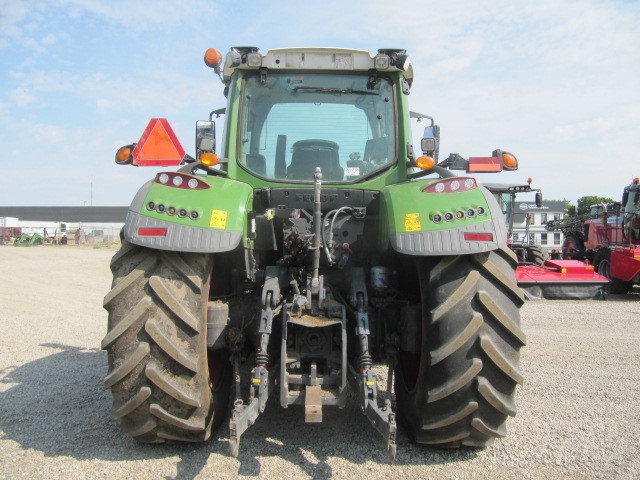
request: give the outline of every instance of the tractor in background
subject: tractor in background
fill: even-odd
[[[548,231],[562,231],[565,237],[562,249],[563,258],[584,261],[593,264],[597,273],[610,279],[609,292],[617,294],[625,294],[636,284],[640,283],[640,179],[635,178],[623,191],[621,203],[593,205],[588,216],[580,216],[549,222],[546,227]]]
[[[529,177],[527,184],[484,184],[485,187],[493,193],[502,209],[508,229],[509,245],[518,258],[518,266],[516,270],[516,278],[519,286],[524,292],[526,298],[531,300],[544,299],[589,299],[594,298],[605,299],[604,288],[609,282],[607,278],[597,273],[592,265],[576,260],[565,260],[551,259],[548,253],[539,246],[530,243],[528,232],[530,221],[525,221],[526,231],[522,241],[516,242],[512,240],[515,214],[515,201],[517,195],[535,192],[535,204],[539,209],[542,205],[542,195],[540,190],[531,188],[531,181]]]
[[[14,240],[14,246],[37,246],[45,244],[45,238],[41,235],[37,233],[30,234],[24,233],[19,237]]]
[[[530,213],[526,213],[525,233],[521,240],[514,240],[514,220],[516,214],[514,208],[517,195],[524,193],[530,193],[535,192],[534,200],[535,204],[539,209],[542,205],[542,194],[540,190],[531,188],[532,179],[528,179],[528,184],[509,184],[487,183],[482,184],[493,193],[502,209],[508,229],[509,241],[509,245],[516,255],[520,264],[526,264],[543,265],[546,260],[549,259],[549,253],[540,246],[534,244],[529,241],[529,227],[530,223],[528,220]]]

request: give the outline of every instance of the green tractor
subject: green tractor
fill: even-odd
[[[44,238],[42,235],[35,233],[32,234],[24,233],[22,235],[14,240],[14,246],[38,246],[44,244]]]
[[[264,410],[270,396],[277,395],[282,408],[293,406],[307,422],[322,422],[324,407],[345,407],[350,388],[372,426],[382,435],[389,459],[396,458],[396,416],[414,442],[439,447],[484,447],[505,434],[506,417],[515,416],[514,390],[523,380],[519,368],[519,349],[526,344],[519,313],[524,297],[515,280],[516,257],[507,246],[507,231],[501,210],[491,193],[470,176],[456,176],[450,171],[491,172],[517,169],[515,156],[497,149],[491,156],[466,159],[456,153],[438,162],[439,128],[429,116],[410,112],[407,101],[414,73],[405,50],[381,49],[374,56],[365,51],[333,48],[291,48],[262,51],[254,47],[235,47],[224,58],[213,48],[206,52],[205,61],[223,81],[227,105],[196,125],[196,157],[185,154],[166,119],[153,119],[139,141],[119,149],[116,164],[178,166],[177,171],[163,171],[142,186],[128,209],[122,247],[112,260],[113,284],[103,303],[108,313],[108,332],[101,345],[108,353],[109,370],[104,382],[113,395],[112,417],[120,419],[124,433],[144,443],[205,441],[228,418],[230,454],[237,457],[241,436]],[[411,137],[411,119],[427,123],[417,157]],[[375,364],[388,364],[386,389],[380,384]],[[225,115],[221,139],[214,119]]]

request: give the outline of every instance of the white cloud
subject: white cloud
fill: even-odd
[[[0,140],[33,140],[33,133],[23,134],[37,125],[40,142],[58,146],[49,152],[54,163],[66,166],[71,158],[85,157],[108,176],[116,147],[138,138],[150,116],[168,116],[179,138],[186,143],[193,137],[193,122],[224,103],[219,82],[202,66],[200,54],[210,45],[220,49],[239,44],[254,44],[264,49],[305,44],[361,48],[406,47],[415,67],[415,81],[409,101],[412,109],[434,116],[443,129],[443,155],[453,151],[466,155],[488,154],[496,146],[511,150],[521,159],[521,170],[505,175],[505,181],[519,181],[532,175],[547,196],[574,198],[609,187],[617,199],[622,173],[626,182],[638,160],[640,121],[640,11],[635,4],[612,0],[464,1],[406,0],[398,9],[381,0],[354,1],[346,9],[343,1],[327,0],[320,9],[314,2],[302,2],[291,12],[291,3],[274,0],[266,11],[262,2],[250,0],[243,4],[244,11],[260,10],[260,15],[239,19],[232,2],[149,0],[51,0],[47,2],[0,0],[0,51],[11,60],[0,74],[0,120],[12,125],[9,139],[0,130]],[[99,47],[83,52],[79,32],[89,32]],[[615,159],[615,171],[604,180],[598,173],[609,159]],[[123,169],[127,178],[143,179],[152,170]],[[135,192],[130,192],[109,203],[126,203]],[[120,51],[110,42],[126,40],[126,48]],[[97,131],[79,133],[79,127],[87,124]]]
[[[19,25],[27,16],[29,11],[30,6],[28,1],[0,0],[0,49],[9,43],[10,39],[14,38],[21,34],[22,31]]]
[[[183,25],[187,22],[195,23],[204,18],[212,18],[215,11],[214,2],[208,2],[204,0],[192,0],[178,4],[172,0],[114,0],[107,2],[100,0],[57,0],[60,6],[69,7],[76,16],[81,16],[88,13],[118,24],[124,25],[141,31],[154,25],[165,25],[170,24]]]
[[[52,34],[48,34],[42,39],[42,43],[45,45],[49,46],[53,45],[57,42],[57,38],[56,36]]]
[[[110,110],[112,106],[112,102],[109,100],[104,98],[100,98],[96,100],[96,104],[98,113],[103,114]]]
[[[28,90],[24,88],[17,88],[10,92],[9,96],[14,102],[18,107],[25,107],[37,100],[37,99],[34,95],[30,94]]]
[[[46,146],[61,144],[67,139],[67,132],[61,127],[53,125],[36,124],[30,126],[29,131],[33,133],[36,139],[41,142],[41,145]]]
[[[8,123],[10,119],[9,107],[8,104],[0,100],[0,122],[1,124]]]

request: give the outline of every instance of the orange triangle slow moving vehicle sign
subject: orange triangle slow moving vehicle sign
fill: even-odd
[[[142,166],[174,166],[179,165],[185,156],[185,152],[168,122],[165,118],[155,118],[150,120],[149,124],[143,133],[132,154],[133,160],[133,165]]]

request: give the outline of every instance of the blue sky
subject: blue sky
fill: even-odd
[[[441,155],[486,156],[496,147],[511,151],[520,159],[519,171],[478,177],[480,181],[518,183],[531,176],[546,198],[575,200],[584,195],[603,195],[619,200],[623,187],[640,174],[640,1],[551,0],[547,1],[406,0],[398,4],[382,0],[302,2],[123,0],[0,0],[0,205],[128,205],[140,185],[157,173],[158,168],[118,167],[112,159],[118,147],[138,140],[151,117],[167,117],[186,150],[193,155],[194,123],[225,104],[220,81],[202,61],[204,51],[212,46],[224,53],[233,45],[255,45],[263,50],[291,46],[336,46],[374,51],[385,46],[406,48],[414,64],[415,79],[409,101],[413,110],[434,116],[442,131]]]

